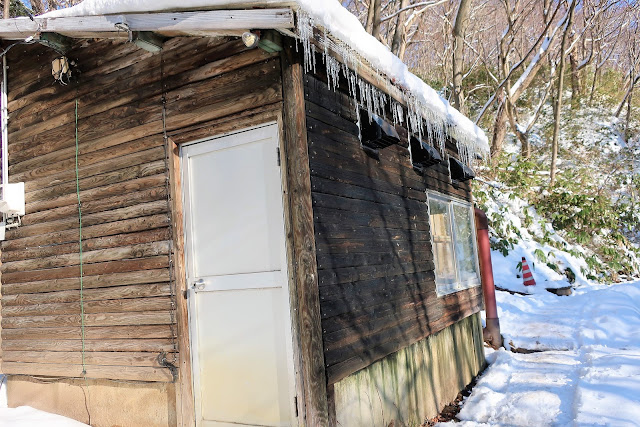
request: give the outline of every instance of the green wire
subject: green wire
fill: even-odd
[[[77,198],[78,202],[79,224],[79,255],[80,277],[80,297],[81,319],[81,331],[82,353],[82,362],[83,374],[86,378],[85,347],[85,322],[84,309],[83,286],[83,260],[82,237],[82,221],[81,204],[79,178],[78,153],[79,153],[78,130],[78,99],[76,96],[75,109],[75,161],[76,183]]]

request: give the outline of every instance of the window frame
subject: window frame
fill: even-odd
[[[455,280],[452,282],[438,277],[435,266],[434,268],[436,288],[436,292],[439,297],[475,287],[481,285],[480,276],[480,270],[478,257],[477,236],[475,218],[475,213],[471,202],[430,190],[427,190],[427,207],[429,214],[430,238],[434,260],[434,266],[436,263],[436,255],[430,202],[434,200],[447,205],[447,212],[450,218],[448,231],[451,238],[451,244],[450,251],[452,255],[455,268]],[[472,218],[471,225],[473,240],[472,246],[476,276],[463,282],[460,278],[460,265],[456,251],[456,245],[457,237],[454,223],[455,219],[453,208],[454,205],[468,209]]]

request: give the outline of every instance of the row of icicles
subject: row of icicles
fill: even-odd
[[[336,90],[341,75],[346,79],[350,96],[353,101],[357,116],[359,119],[359,108],[364,108],[370,113],[386,118],[387,105],[392,113],[393,125],[406,124],[409,135],[415,135],[422,140],[424,131],[427,141],[435,141],[440,153],[445,155],[445,143],[448,135],[455,141],[461,161],[471,167],[475,160],[483,157],[484,153],[476,139],[460,132],[456,132],[455,126],[429,108],[413,94],[401,88],[407,105],[406,115],[403,106],[389,95],[359,77],[357,73],[359,60],[362,60],[356,51],[345,43],[330,37],[327,33],[326,29],[322,29],[322,35],[314,37],[314,22],[312,17],[303,10],[297,10],[297,34],[303,46],[305,72],[316,71],[316,46],[312,40],[315,38],[323,48],[322,56],[327,72],[328,85],[331,90]],[[335,52],[337,56],[341,57],[343,62],[338,61],[329,51]]]

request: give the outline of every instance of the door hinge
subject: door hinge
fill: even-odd
[[[277,165],[280,166],[281,166],[281,160],[280,149],[281,148],[277,147]]]
[[[297,419],[298,416],[298,399],[296,395],[294,398],[295,415]]]

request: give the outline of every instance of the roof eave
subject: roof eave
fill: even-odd
[[[128,31],[149,31],[168,36],[236,35],[250,29],[270,29],[285,30],[294,28],[294,14],[290,7],[279,8],[239,10],[232,9],[203,11],[117,14],[111,15],[56,17],[14,18],[0,21],[0,38],[10,40],[22,40],[32,37],[37,38],[42,33],[57,33],[72,38],[128,38]]]

